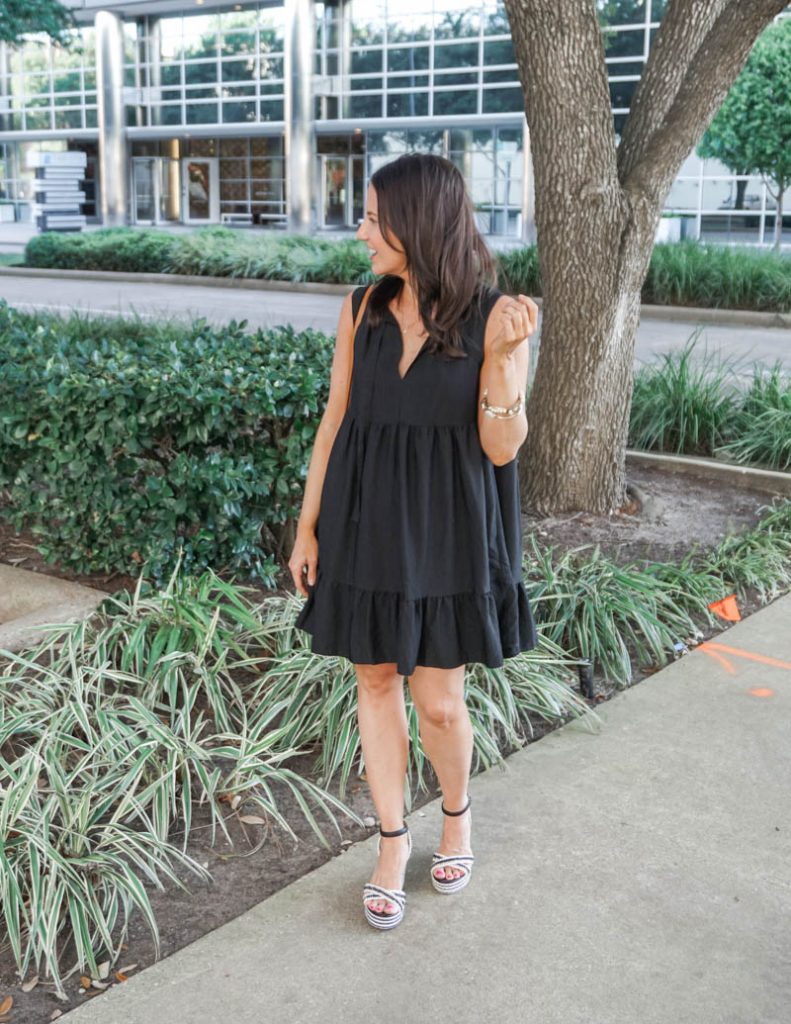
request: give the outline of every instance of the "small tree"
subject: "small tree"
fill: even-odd
[[[791,20],[785,19],[763,32],[752,50],[745,66],[703,137],[697,153],[703,158],[717,158],[734,173],[742,175],[761,175],[770,194],[776,201],[774,248],[779,251],[782,237],[783,197],[791,182]]]
[[[0,0],[0,41],[12,44],[19,42],[22,36],[29,33],[45,33],[60,45],[68,46],[70,42],[69,32],[75,27],[76,22],[71,11],[63,6],[55,0]]]
[[[540,515],[580,510],[607,514],[625,504],[625,452],[632,396],[635,337],[640,314],[641,295],[664,202],[682,164],[712,120],[745,63],[758,36],[786,6],[786,0],[669,0],[633,98],[619,142],[616,138],[599,12],[613,6],[600,0],[505,0],[524,94],[535,182],[535,213],[543,299],[541,348],[529,404],[530,430],[520,458],[526,460],[522,477],[524,502]]]

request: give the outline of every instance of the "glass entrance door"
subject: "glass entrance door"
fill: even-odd
[[[132,159],[133,181],[133,222],[137,224],[155,224],[157,207],[156,196],[156,187],[158,159],[151,157],[136,157]]]
[[[344,156],[322,155],[323,209],[323,227],[339,227],[346,226],[347,220],[346,211],[348,188],[348,158]]]
[[[188,158],[182,161],[182,182],[184,223],[206,223],[219,221],[218,159],[214,157]]]
[[[364,157],[355,155],[320,154],[320,183],[321,189],[320,228],[334,228],[355,227],[363,216],[364,196],[363,192],[364,170]]]
[[[132,195],[133,199],[132,222],[136,224],[158,224],[180,220],[179,197],[179,172],[178,161],[165,157],[133,157],[132,162]]]

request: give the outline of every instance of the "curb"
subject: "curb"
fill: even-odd
[[[697,321],[724,325],[791,328],[791,314],[774,311],[765,311],[683,306],[667,306],[651,304],[641,304],[641,318],[680,322]]]
[[[0,276],[10,276],[73,280],[92,280],[121,283],[125,282],[224,288],[237,288],[261,291],[303,292],[344,296],[357,285],[319,282],[298,282],[258,279],[152,273],[69,270],[2,266]],[[739,325],[786,328],[791,327],[791,315],[777,311],[764,311],[641,304],[641,318],[689,322],[690,320],[729,325]],[[535,300],[540,309],[543,305],[543,299],[537,296]]]
[[[754,490],[791,497],[791,473],[756,468],[727,463],[712,459],[679,455],[669,455],[626,448],[626,462],[645,467],[657,466],[662,469],[701,477],[729,484],[733,487],[744,490]]]

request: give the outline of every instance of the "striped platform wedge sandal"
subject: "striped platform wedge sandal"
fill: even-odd
[[[474,859],[473,854],[445,855],[435,851],[432,858],[431,875],[432,885],[436,891],[445,894],[453,894],[464,888],[470,880]],[[455,868],[463,872],[458,877],[449,879],[439,878],[434,874],[438,867],[446,868]],[[458,811],[447,811],[442,802],[441,806],[443,813],[449,816],[458,816],[464,813],[470,808],[471,798],[468,793],[468,801],[464,808]]]
[[[367,882],[363,888],[363,902],[365,917],[369,924],[378,929],[390,929],[397,926],[404,919],[406,896],[404,889],[389,889],[378,885],[372,882]],[[407,859],[411,855],[412,847],[411,834],[406,824],[401,829],[390,831],[379,830],[380,834],[377,841],[377,857],[381,848],[381,838],[397,836],[407,833],[408,837],[408,852]],[[386,910],[376,911],[369,906],[370,902],[384,899],[395,904],[398,909],[392,913]]]

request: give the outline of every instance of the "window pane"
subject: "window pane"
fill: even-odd
[[[242,60],[224,61],[221,65],[221,74],[223,82],[244,81],[254,81],[255,62],[253,58],[246,60]]]
[[[457,1],[453,5],[454,9],[440,14],[437,3],[435,1],[435,10],[437,14],[435,25],[435,39],[458,39],[468,37],[477,37],[480,29],[480,18],[478,10],[461,10]]]
[[[611,106],[614,108],[629,108],[637,85],[637,81],[623,81],[619,82],[610,82],[610,90]]]
[[[427,14],[417,14],[413,15],[404,15],[397,18],[391,18],[388,22],[388,38],[390,42],[414,42],[429,41],[431,37],[431,16]]]
[[[492,88],[483,90],[482,108],[484,113],[511,112],[518,112],[524,110],[524,101],[521,88]]]
[[[187,105],[186,111],[188,124],[215,123],[218,121],[218,106],[216,103],[210,104],[201,104]]]
[[[392,48],[387,51],[387,65],[389,71],[422,70],[429,69],[429,47],[410,47],[408,48]]]
[[[454,114],[477,113],[477,92],[464,90],[457,91],[437,91],[434,95],[434,113],[438,115]]]
[[[605,0],[597,0],[598,13],[601,23],[624,25],[632,23],[641,23],[645,21],[646,15],[646,0],[621,0],[616,4],[612,4]]]
[[[670,209],[690,209],[697,210],[698,206],[699,188],[699,182],[696,180],[676,180],[671,187],[670,191],[665,201],[665,208]]]
[[[484,66],[488,67],[492,65],[507,64],[517,63],[510,39],[506,40],[484,41]]]
[[[618,31],[603,29],[603,38],[606,57],[627,56],[635,56],[643,53],[645,45],[645,29]]]

